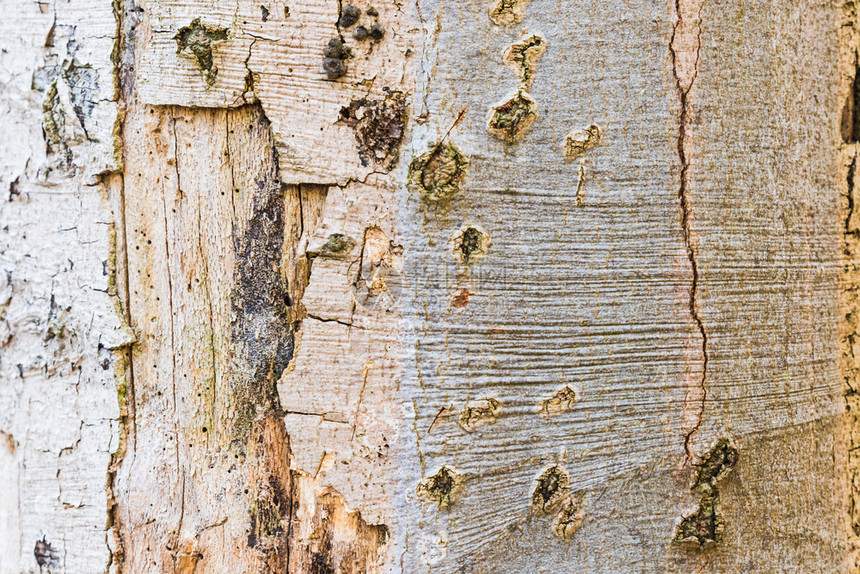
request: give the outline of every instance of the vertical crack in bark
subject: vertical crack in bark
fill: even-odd
[[[230,236],[231,242],[235,243],[236,239],[235,223],[236,213],[235,198],[237,191],[235,172],[233,164],[233,154],[230,147],[230,133],[229,114],[225,122],[225,150],[227,153],[228,163],[230,171],[230,179],[231,183],[230,196],[231,215],[230,222]]]
[[[181,506],[180,511],[180,515],[176,532],[175,540],[171,554],[173,565],[173,572],[176,574],[178,566],[178,553],[182,527],[185,513],[186,479],[184,473],[182,479],[181,499],[180,500]]]
[[[125,543],[122,536],[115,491],[116,477],[128,451],[130,440],[132,447],[132,461],[136,447],[134,373],[132,360],[133,346],[129,345],[115,351],[121,362],[115,373],[117,379],[117,398],[119,410],[118,429],[119,444],[111,455],[107,473],[106,488],[108,503],[108,514],[106,528],[113,541],[108,560],[107,572],[113,567],[117,574],[122,574]],[[130,326],[131,320],[127,246],[127,227],[125,211],[125,178],[118,174],[119,184],[119,204],[112,232],[113,236],[115,254],[121,253],[122,258],[116,257],[113,272],[115,277],[114,282],[118,289],[116,294],[121,300],[123,319]],[[122,273],[122,283],[115,278]]]
[[[203,249],[202,198],[197,201],[197,212],[198,216],[197,227],[197,236],[198,248],[203,264],[203,269],[208,318],[210,358],[211,362],[211,384],[207,426],[213,428],[217,411],[216,405],[217,399],[217,362],[213,302],[213,296],[211,286],[211,279],[209,270],[208,255]],[[231,176],[232,174],[232,161],[229,154],[229,145],[227,144],[225,149],[227,153],[227,161],[231,163]],[[229,126],[225,140],[229,143]],[[212,435],[207,434],[207,445]],[[233,188],[231,184],[231,199],[233,194]]]
[[[365,365],[362,374],[362,386],[359,394],[358,401],[354,414],[350,441],[354,441],[356,432],[358,420],[362,403],[364,398],[364,394],[366,389],[368,376],[370,369],[374,366],[372,362]]]
[[[106,489],[108,501],[108,512],[106,528],[113,541],[109,546],[109,556],[106,571],[114,570],[118,574],[124,573],[125,542],[115,491],[116,479],[119,468],[123,464],[131,441],[132,463],[136,452],[136,412],[133,358],[134,346],[130,345],[117,350],[122,362],[123,373],[117,372],[117,395],[119,410],[119,444],[111,455],[107,474]],[[123,129],[127,102],[133,90],[133,81],[135,28],[139,20],[134,0],[112,0],[112,6],[116,27],[114,43],[111,57],[114,68],[114,98],[117,108],[114,132],[115,159],[121,167],[124,163]],[[131,325],[131,297],[129,283],[128,244],[128,233],[126,207],[126,180],[121,170],[116,176],[118,181],[119,202],[113,228],[114,253],[121,253],[121,259],[116,258],[114,264],[114,285],[118,287],[116,295],[120,297],[123,317],[127,325]]]
[[[844,234],[847,235],[856,234],[857,231],[851,229],[851,221],[853,217],[855,208],[853,195],[854,183],[854,176],[856,168],[856,154],[851,159],[846,179],[846,183],[848,192],[846,195],[847,203],[847,212],[844,219]]]
[[[858,147],[857,143],[860,132],[860,62],[858,58],[857,1],[842,3],[842,20],[839,36],[839,50],[840,94],[844,99],[841,121],[841,134],[843,142],[839,153],[840,175],[840,215],[843,221],[842,238],[842,264],[839,282],[839,322],[840,370],[846,421],[845,438],[848,494],[846,503],[847,523],[845,539],[848,552],[848,565],[855,569],[860,562],[860,497],[857,449],[860,427],[860,395],[858,391],[858,374],[860,370],[860,359],[855,352],[858,334],[858,299],[860,280],[860,234],[855,218],[855,194]]]
[[[173,546],[174,550],[178,548],[184,512],[185,478],[181,468],[179,452],[180,435],[177,411],[176,378],[176,345],[174,323],[174,310],[172,281],[170,241],[169,237],[170,231],[168,220],[168,207],[166,201],[166,191],[162,185],[162,198],[164,221],[165,263],[167,272],[168,300],[172,366],[171,370],[174,430],[176,443],[176,460],[177,476],[182,477],[182,508]],[[177,181],[177,193],[182,194],[178,151],[179,147],[176,126],[175,112],[171,110],[170,115],[173,140],[174,145],[173,156]],[[173,557],[174,571],[176,567],[176,555],[174,551]]]
[[[688,154],[686,129],[689,121],[689,96],[698,74],[698,63],[701,46],[701,6],[697,16],[697,33],[695,39],[695,57],[691,71],[682,69],[683,64],[680,60],[681,53],[675,42],[685,42],[687,38],[682,38],[680,28],[686,25],[683,13],[684,3],[690,0],[675,0],[676,19],[669,45],[669,50],[672,62],[672,71],[680,101],[679,128],[677,142],[678,157],[681,165],[678,194],[681,213],[681,224],[685,247],[690,264],[692,275],[689,297],[689,311],[701,336],[702,370],[700,385],[702,396],[697,422],[684,438],[684,447],[687,461],[692,460],[690,446],[692,438],[701,426],[705,411],[707,396],[707,373],[709,359],[707,334],[698,307],[698,300],[700,277],[696,254],[692,241],[692,231],[690,225],[689,184],[688,172],[690,167]]]

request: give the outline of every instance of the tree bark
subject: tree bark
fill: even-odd
[[[856,5],[800,1],[700,0],[554,3],[541,0],[406,3],[167,0],[40,3],[11,0],[0,23],[0,192],[0,544],[0,572],[510,573],[515,572],[859,572],[860,536],[856,335],[860,224],[855,213],[858,127]]]

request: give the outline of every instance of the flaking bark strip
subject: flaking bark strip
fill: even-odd
[[[285,246],[299,238],[285,236],[287,227],[285,193],[299,193],[303,186],[284,187],[280,181],[278,159],[269,125],[259,106],[239,108],[247,114],[233,124],[235,130],[250,130],[250,141],[264,140],[271,156],[262,158],[251,155],[237,158],[236,164],[263,166],[251,179],[256,187],[246,192],[252,197],[251,215],[242,233],[234,239],[236,256],[236,286],[232,295],[231,334],[235,350],[234,367],[238,371],[232,391],[234,441],[230,442],[247,476],[247,536],[244,541],[264,565],[263,572],[333,572],[354,574],[374,572],[388,538],[387,526],[367,524],[358,511],[349,510],[343,496],[330,489],[320,489],[308,475],[288,466],[291,459],[289,442],[276,384],[292,357],[294,348],[293,313],[290,307],[289,286],[285,278]],[[322,250],[337,255],[354,248],[354,241],[346,235],[331,235]],[[313,536],[304,539],[303,532],[312,532]]]
[[[860,58],[858,58],[858,53],[855,48],[853,51],[853,65],[850,71],[851,77],[848,92],[845,99],[840,125],[840,130],[844,143],[851,144],[860,141],[860,118],[857,117],[860,112],[860,80],[858,72],[860,69]]]
[[[234,439],[230,445],[236,456],[242,459],[248,482],[246,488],[249,501],[247,545],[255,550],[270,572],[286,571],[288,563],[288,536],[291,508],[291,476],[289,466],[289,439],[286,432],[276,383],[292,357],[293,335],[287,283],[281,268],[285,239],[285,189],[279,178],[278,160],[269,123],[259,106],[239,108],[233,115],[236,129],[247,130],[249,140],[265,142],[271,156],[260,158],[238,158],[238,163],[247,162],[261,166],[253,178],[256,189],[246,191],[253,196],[251,215],[243,233],[234,237],[235,263],[235,285],[231,300],[231,335],[236,373],[228,400],[233,405],[231,421]]]
[[[279,572],[290,572],[316,574],[369,574],[376,573],[383,556],[383,550],[390,538],[388,528],[383,525],[368,524],[357,511],[350,510],[341,494],[329,489],[324,489],[320,492],[310,477],[297,471],[294,476],[292,497],[296,505],[291,533],[289,568]],[[298,512],[298,501],[307,499],[313,497],[312,513]],[[302,493],[307,489],[313,489],[313,493]],[[309,536],[302,536],[302,532],[307,532]]]
[[[288,286],[281,269],[283,255],[285,220],[284,189],[279,179],[276,153],[272,147],[272,157],[265,172],[256,177],[252,214],[244,235],[234,238],[236,257],[236,285],[232,298],[232,336],[242,356],[244,368],[248,370],[249,382],[237,390],[236,435],[247,440],[259,407],[280,413],[280,406],[276,383],[292,358],[293,340]],[[269,131],[268,119],[259,111],[256,122],[250,124],[248,129]]]
[[[58,170],[69,175],[73,174],[73,154],[67,138],[69,129],[67,125],[68,121],[59,97],[57,79],[47,89],[42,106],[43,117],[42,126],[46,147],[46,154],[53,159]]]

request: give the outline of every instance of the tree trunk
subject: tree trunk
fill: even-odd
[[[860,220],[855,212],[860,111],[855,3],[731,0],[552,2],[533,0],[395,2],[154,0],[36,2],[8,0],[0,24],[0,266],[0,572],[367,573],[860,572],[859,393]]]

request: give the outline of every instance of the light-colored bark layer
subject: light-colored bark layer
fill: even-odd
[[[116,41],[116,22],[110,2],[71,1],[58,3],[4,2],[0,30],[0,249],[0,572],[7,574],[38,572],[105,572],[112,563],[108,474],[112,454],[121,446],[117,390],[124,373],[123,351],[113,352],[133,340],[123,324],[114,291],[114,220],[111,208],[121,189],[115,160],[116,90],[111,54]]]

